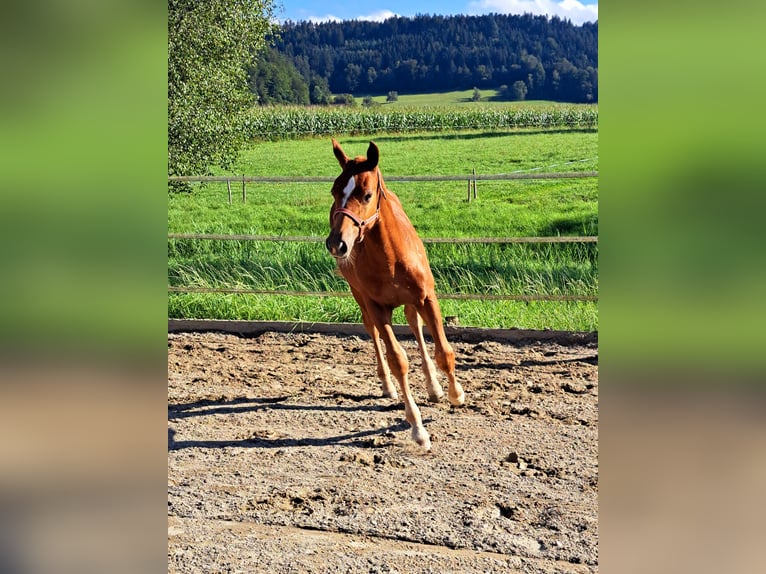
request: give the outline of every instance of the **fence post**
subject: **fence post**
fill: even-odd
[[[471,200],[471,180],[469,176],[468,180],[467,193],[467,200],[469,204]]]
[[[246,203],[246,189],[245,176],[243,173],[242,178],[242,191],[243,203]]]
[[[477,197],[477,190],[476,171],[474,166],[473,171],[473,198],[476,199]]]
[[[229,179],[227,179],[228,198],[228,202],[230,206],[232,203],[232,197],[231,184],[231,180]]]

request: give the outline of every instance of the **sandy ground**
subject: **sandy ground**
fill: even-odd
[[[596,344],[518,343],[452,341],[457,354],[457,374],[466,392],[466,407],[428,403],[417,348],[412,338],[401,341],[410,359],[411,385],[433,444],[432,452],[424,453],[412,441],[401,405],[380,397],[371,342],[363,337],[268,332],[247,338],[219,333],[170,333],[168,339],[168,572],[248,572],[281,573],[316,572],[530,572],[596,572],[598,567],[598,357]]]

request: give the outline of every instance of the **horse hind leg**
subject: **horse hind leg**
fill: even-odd
[[[448,396],[450,403],[454,406],[461,406],[465,404],[465,394],[461,384],[457,381],[455,371],[455,352],[447,340],[441,320],[441,313],[439,303],[435,296],[426,298],[423,306],[418,310],[422,316],[434,340],[436,365],[444,372],[448,379]]]
[[[437,376],[436,368],[432,360],[429,356],[422,330],[423,322],[416,308],[411,305],[405,305],[404,312],[410,328],[416,339],[420,353],[422,364],[422,370],[424,374],[426,382],[428,397],[431,402],[438,402],[443,398],[444,394],[443,390]]]

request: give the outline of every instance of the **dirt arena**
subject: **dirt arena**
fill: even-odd
[[[358,573],[596,572],[598,568],[598,354],[596,341],[515,341],[451,339],[457,355],[457,374],[466,392],[466,407],[452,408],[446,399],[437,404],[428,403],[416,345],[412,338],[401,340],[410,360],[410,382],[432,442],[432,452],[424,453],[412,442],[402,406],[380,397],[371,342],[364,336],[267,332],[248,337],[216,333],[169,333],[168,339],[168,572]]]

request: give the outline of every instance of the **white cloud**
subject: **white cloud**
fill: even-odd
[[[350,18],[346,18],[346,20],[354,19],[362,21],[382,22],[389,18],[399,16],[399,14],[386,9],[380,10],[367,15],[357,16]],[[323,16],[309,16],[304,19],[315,24],[329,22],[341,22],[343,19],[332,14],[328,14]]]
[[[373,13],[366,16],[359,16],[355,19],[362,21],[367,21],[382,22],[389,18],[399,16],[399,15],[389,10],[385,9]]]
[[[339,22],[343,19],[333,15],[329,14],[324,16],[311,16],[306,18],[307,21],[317,24],[321,23],[330,22]]]
[[[468,12],[475,14],[484,14],[492,12],[511,14],[519,14],[530,13],[536,15],[558,16],[563,19],[568,19],[577,25],[598,20],[598,4],[586,5],[577,0],[474,0],[468,3]]]

